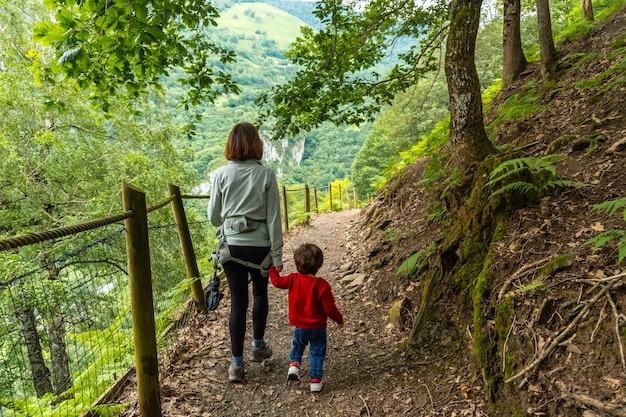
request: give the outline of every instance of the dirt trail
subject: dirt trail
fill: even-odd
[[[310,393],[307,378],[300,382],[287,382],[288,357],[292,333],[287,318],[287,292],[270,287],[270,310],[266,338],[275,351],[273,357],[262,363],[253,363],[246,359],[246,381],[243,385],[227,383],[227,368],[230,360],[229,339],[227,327],[229,304],[228,292],[214,315],[199,315],[191,319],[187,326],[179,330],[161,370],[162,408],[164,416],[378,416],[427,415],[424,410],[432,408],[427,388],[418,384],[419,378],[408,370],[396,346],[401,337],[387,324],[386,311],[360,295],[365,292],[356,282],[346,283],[345,276],[357,272],[352,265],[352,247],[358,243],[356,224],[360,213],[359,209],[340,212],[321,214],[313,218],[308,226],[297,227],[285,237],[285,273],[294,270],[292,255],[294,249],[301,243],[314,242],[324,250],[325,261],[320,273],[331,283],[338,306],[344,315],[346,324],[340,331],[331,321],[328,328],[328,353],[325,365],[324,391],[319,394]],[[304,374],[308,372],[308,348],[302,363]],[[249,320],[246,344],[251,346],[251,324]],[[127,415],[138,415],[136,408]],[[356,274],[356,279],[368,277]]]

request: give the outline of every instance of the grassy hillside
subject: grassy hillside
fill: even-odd
[[[254,52],[258,47],[258,42],[274,42],[277,48],[285,51],[300,33],[300,27],[306,25],[302,20],[273,6],[260,2],[258,3],[237,3],[222,11],[218,20],[219,27],[227,28],[229,32],[238,36],[238,50],[243,51]]]

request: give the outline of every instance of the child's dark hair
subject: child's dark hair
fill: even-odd
[[[322,250],[317,245],[310,243],[305,243],[295,250],[294,257],[296,268],[299,273],[312,276],[316,274],[322,265],[324,259]]]

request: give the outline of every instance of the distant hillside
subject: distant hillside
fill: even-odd
[[[242,3],[235,4],[220,12],[219,27],[225,28],[231,33],[238,36],[238,49],[244,49],[255,50],[258,46],[258,42],[265,42],[267,46],[276,46],[280,51],[285,51],[300,33],[300,27],[307,24],[294,15],[262,2]]]
[[[181,149],[188,148],[188,166],[198,172],[201,182],[208,177],[209,172],[224,163],[223,146],[233,124],[243,121],[257,121],[259,114],[255,102],[259,95],[294,77],[297,69],[283,56],[300,32],[301,27],[317,20],[311,13],[315,3],[303,1],[276,0],[274,1],[239,2],[227,1],[219,2],[220,16],[217,27],[207,29],[220,46],[234,51],[237,55],[237,61],[226,66],[216,61],[215,67],[230,73],[241,89],[240,95],[225,95],[212,104],[208,103],[195,111],[202,115],[202,119],[197,123],[196,136],[178,145]],[[320,187],[333,180],[348,178],[354,158],[364,141],[370,128],[338,127],[329,125],[297,137],[272,142],[274,159],[266,162],[281,174],[280,181],[286,184],[306,182]],[[168,87],[168,94],[173,101],[183,93],[172,80]],[[184,125],[192,114],[179,110],[177,114],[177,122]],[[261,132],[264,139],[273,140],[264,128]]]
[[[221,12],[235,5],[240,5],[244,6],[251,3],[263,3],[272,6],[277,9],[279,9],[290,15],[294,16],[303,21],[307,25],[318,29],[320,26],[319,20],[313,15],[313,11],[316,6],[316,0],[239,0],[235,1],[229,0],[216,0],[214,3]]]

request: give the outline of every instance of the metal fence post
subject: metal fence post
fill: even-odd
[[[127,257],[130,286],[130,292],[135,352],[135,363],[137,379],[137,393],[140,412],[143,417],[161,417],[160,391],[154,313],[147,219],[146,199],[144,192],[127,184],[123,184],[122,190],[124,211],[133,210],[133,216],[125,220]]]

